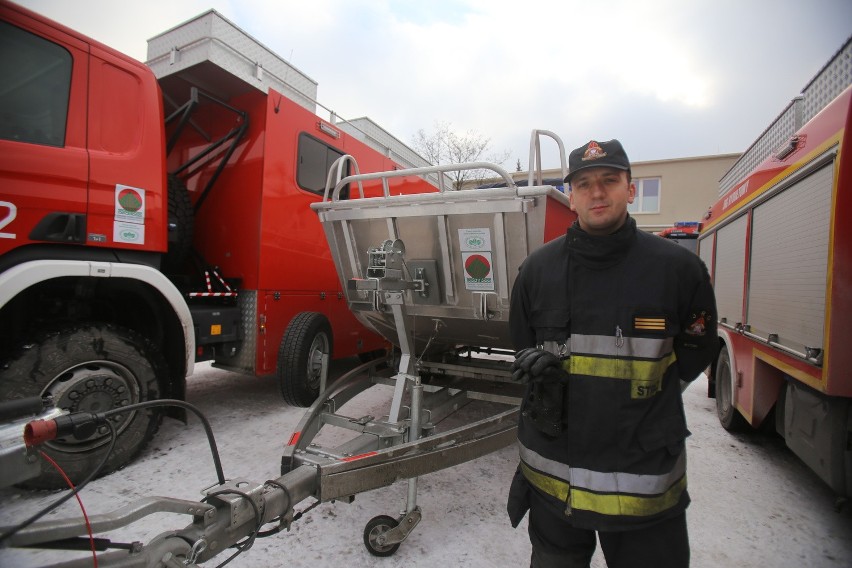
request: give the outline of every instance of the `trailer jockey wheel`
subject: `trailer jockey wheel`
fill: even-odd
[[[293,318],[287,328],[279,347],[277,370],[282,396],[288,404],[300,407],[309,407],[319,395],[321,383],[326,380],[332,352],[332,338],[331,327],[327,319],[323,314],[314,312],[301,312]]]
[[[397,526],[400,522],[396,519],[386,515],[380,515],[370,520],[366,525],[363,536],[365,546],[372,555],[380,557],[385,557],[393,555],[400,548],[400,543],[385,545],[383,535]]]

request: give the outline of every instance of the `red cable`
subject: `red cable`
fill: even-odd
[[[98,568],[98,563],[92,530],[85,508],[78,492],[75,496],[81,509],[89,536],[93,558],[93,564],[94,568]],[[39,450],[39,452],[43,458],[51,464],[60,474],[64,479],[72,491],[76,488],[62,469],[54,460],[43,451]]]

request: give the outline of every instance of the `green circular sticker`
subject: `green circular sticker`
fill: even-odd
[[[491,270],[490,264],[487,258],[482,255],[475,254],[468,257],[465,263],[465,270],[472,278],[481,279],[487,277]]]

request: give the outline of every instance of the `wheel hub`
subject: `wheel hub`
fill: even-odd
[[[138,400],[139,395],[129,370],[113,362],[100,361],[86,363],[72,368],[60,374],[47,388],[43,394],[53,397],[55,406],[71,413],[77,412],[100,413],[129,405]],[[88,438],[81,440],[72,437],[57,439],[57,445],[62,445],[65,451],[85,451],[104,442],[104,437],[109,431],[107,426],[101,425],[97,432]],[[115,414],[109,418],[117,433],[124,429],[133,414]]]
[[[318,334],[313,340],[308,355],[308,366],[307,373],[309,385],[313,388],[318,388],[321,380],[323,363],[323,359],[326,355],[328,351],[328,342],[326,337],[322,334]]]

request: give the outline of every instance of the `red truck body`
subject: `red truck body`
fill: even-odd
[[[330,164],[339,156],[351,154],[361,172],[393,170],[401,165],[344,124],[320,119],[308,104],[205,61],[158,79],[148,66],[28,10],[4,1],[0,3],[0,108],[0,264],[0,400],[49,396],[58,408],[95,413],[158,398],[183,398],[185,379],[196,361],[211,360],[216,365],[254,375],[277,375],[286,401],[307,406],[314,398],[329,359],[371,355],[388,345],[383,338],[357,321],[349,310],[320,223],[309,205],[322,199]],[[154,435],[160,418],[159,410],[135,409],[113,419],[119,442],[102,473],[124,465]],[[57,440],[47,449],[75,480],[85,476],[107,451],[107,429],[79,438]],[[405,180],[389,186],[391,194],[436,191],[426,180]],[[50,488],[62,484],[59,474],[46,473],[28,484]],[[231,33],[243,33],[213,11],[204,15]],[[365,185],[365,196],[381,194],[383,187]],[[361,191],[353,186],[350,197],[357,198]]]
[[[846,323],[852,313],[852,226],[846,218],[852,209],[852,88],[847,88],[738,181],[708,211],[699,240],[699,251],[714,279],[720,320],[721,352],[710,379],[721,424],[732,430],[746,423],[759,428],[770,416],[789,447],[841,496],[852,495],[852,346],[852,332]]]

